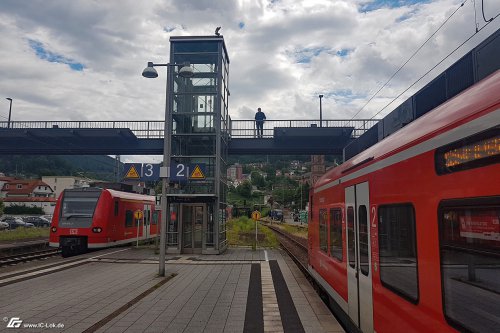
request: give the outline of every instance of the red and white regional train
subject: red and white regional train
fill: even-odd
[[[451,332],[460,331],[483,332],[500,332],[500,70],[366,150],[325,174],[315,185],[311,192],[309,236],[309,271],[328,294],[332,306],[344,323],[352,329],[364,332]]]
[[[155,197],[151,196],[106,189],[92,188],[68,189],[62,192],[57,202],[52,220],[50,236],[50,247],[61,247],[63,257],[84,252],[88,249],[103,248],[156,237],[159,227],[160,211],[155,209]],[[143,212],[138,216],[134,216],[137,211]]]

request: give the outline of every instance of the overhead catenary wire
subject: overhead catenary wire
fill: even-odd
[[[494,17],[493,17],[488,20],[487,20],[485,16],[484,5],[484,0],[482,0],[481,3],[481,7],[483,19],[486,23],[493,21],[498,15],[498,14]]]
[[[352,117],[349,121],[345,123],[345,127],[371,102],[378,94],[382,89],[386,87],[389,83],[416,55],[441,29],[455,14],[459,10],[461,9],[468,0],[465,0],[455,9],[437,29],[437,30],[432,33],[418,48],[391,76],[368,100]]]
[[[453,50],[444,58],[431,68],[413,83],[407,88],[399,94],[392,100],[370,118],[370,120],[371,120],[383,111],[396,100],[399,98],[421,80],[428,74],[438,66],[441,64],[455,52],[466,43],[471,39],[478,33],[483,30],[486,26],[492,22],[493,21],[489,21],[487,24],[482,27],[476,32],[474,33],[463,42],[459,45]],[[498,15],[494,17],[498,17]]]

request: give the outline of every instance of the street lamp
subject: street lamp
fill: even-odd
[[[320,127],[322,127],[322,98],[325,96],[321,94],[319,95],[320,109]]]
[[[180,65],[167,63],[168,64],[155,64],[152,62],[148,62],[147,66],[143,71],[142,76],[149,78],[154,78],[158,77],[158,74],[154,67],[161,66],[167,67],[166,101],[165,111],[164,134],[163,166],[163,170],[169,170],[170,164],[170,157],[171,149],[168,140],[168,135],[171,131],[171,111],[169,107],[169,95],[168,90],[169,84],[169,80],[171,76],[171,67]],[[165,265],[166,241],[167,207],[168,209],[166,192],[168,184],[169,172],[167,171],[160,171],[160,176],[162,180],[161,209],[162,213],[161,215],[160,238],[159,273],[160,276],[165,276]],[[185,63],[178,73],[179,76],[186,78],[193,77],[194,73],[189,63]]]
[[[13,102],[12,98],[8,97],[10,98],[5,98],[10,101],[9,113],[8,120],[8,127],[6,128],[10,128],[11,116],[12,104],[12,100]]]

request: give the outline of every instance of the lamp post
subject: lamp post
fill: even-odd
[[[319,111],[320,109],[320,127],[322,127],[322,98],[325,96],[321,94],[319,96],[320,107]]]
[[[178,65],[169,63],[165,64],[155,64],[152,62],[148,62],[147,66],[143,71],[142,76],[149,78],[154,78],[158,77],[158,74],[154,67],[161,66],[167,67],[166,101],[165,110],[164,135],[163,164],[163,170],[160,170],[160,176],[162,180],[161,209],[160,242],[159,267],[159,276],[165,276],[165,265],[166,243],[166,228],[168,211],[167,192],[170,164],[171,147],[168,141],[168,135],[171,131],[171,119],[172,117],[170,107],[168,90],[171,76],[171,67]],[[179,76],[187,78],[191,77],[195,74],[189,63],[185,63],[178,73]]]
[[[8,97],[10,98],[5,98],[10,101],[9,113],[8,120],[8,127],[6,128],[10,128],[11,116],[12,104],[12,100],[13,102],[12,98]]]

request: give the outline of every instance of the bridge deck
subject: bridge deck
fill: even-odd
[[[163,127],[163,122],[146,122],[11,122],[9,129],[6,122],[0,122],[0,154],[35,155],[149,155],[163,155]],[[339,126],[350,121],[346,120],[326,120],[322,122],[323,127],[316,127],[314,121],[288,121],[267,121],[263,138],[255,138],[254,121],[233,122],[229,136],[229,154],[279,154],[283,155],[290,154],[294,155],[305,154],[342,154],[342,149],[354,138],[374,124],[374,121],[351,121],[351,126]],[[297,125],[308,124],[314,126],[302,127]],[[130,127],[114,127],[119,125],[129,125]],[[274,124],[282,126],[269,128]]]

